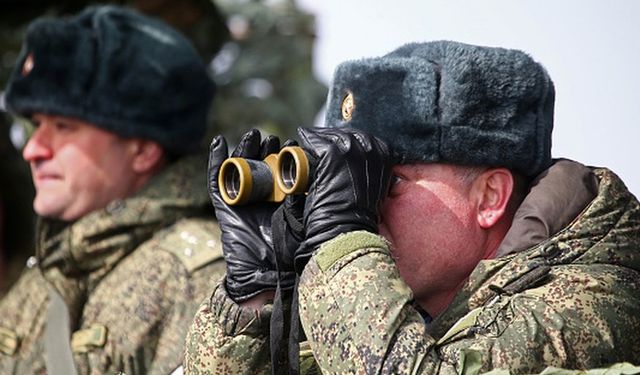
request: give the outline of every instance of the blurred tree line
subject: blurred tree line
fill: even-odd
[[[100,1],[74,0],[1,0],[0,5],[0,91],[4,88],[19,52],[26,27],[34,19],[41,16],[61,16],[78,12],[88,5],[110,3],[133,7],[146,14],[163,19],[185,34],[194,44],[209,68],[218,88],[210,119],[209,133],[204,144],[215,134],[223,133],[232,144],[249,128],[257,128],[265,133],[288,137],[294,136],[297,126],[311,126],[326,98],[327,88],[314,77],[312,69],[312,57],[315,34],[314,16],[301,10],[293,0],[140,0]],[[16,275],[16,271],[33,251],[33,235],[35,218],[31,206],[34,192],[27,166],[12,143],[24,143],[24,136],[7,115],[3,114],[0,119],[0,296]]]

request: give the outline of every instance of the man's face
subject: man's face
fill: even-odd
[[[92,211],[104,207],[113,200],[123,198],[130,194],[135,175],[132,167],[133,153],[131,141],[96,127],[86,122],[71,118],[41,114],[34,114],[33,120],[37,127],[23,150],[23,158],[30,163],[36,194],[33,206],[38,215],[70,221],[75,220]]]
[[[412,290],[418,302],[427,299],[451,297],[483,256],[482,232],[477,224],[475,207],[470,196],[471,184],[464,181],[456,171],[457,167],[441,164],[412,164],[410,165],[398,165],[393,168],[394,177],[389,195],[383,203],[381,214],[380,233],[391,242],[391,248],[401,276]]]

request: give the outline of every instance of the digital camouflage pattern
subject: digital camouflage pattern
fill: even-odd
[[[36,254],[39,264],[26,270],[16,285],[0,303],[0,374],[45,374],[43,333],[48,302],[48,287],[53,286],[69,308],[72,337],[70,341],[79,374],[99,374],[123,372],[127,374],[168,374],[182,363],[185,334],[199,303],[209,293],[211,283],[222,277],[225,269],[219,239],[219,230],[213,218],[205,183],[206,160],[202,155],[178,160],[149,182],[145,188],[129,199],[113,202],[105,209],[92,212],[72,224],[43,220],[39,224]],[[107,334],[103,343],[98,333]]]
[[[351,233],[325,244],[303,272],[300,285],[301,318],[315,357],[325,373],[463,374],[469,358],[473,358],[482,371],[504,368],[516,373],[537,373],[549,365],[576,369],[606,366],[613,362],[640,359],[640,204],[613,172],[599,168],[595,173],[599,183],[598,195],[571,224],[546,241],[525,251],[496,259],[481,261],[447,310],[426,327],[419,314],[411,305],[411,292],[401,280],[386,245],[378,238],[378,245],[358,246],[357,241],[376,242],[376,237],[369,233]]]
[[[185,374],[200,375],[229,374],[245,374],[249,375],[272,374],[270,359],[269,335],[272,304],[266,304],[259,310],[243,308],[238,305],[227,295],[224,280],[221,280],[215,288],[211,296],[203,301],[195,315],[193,322],[187,334],[185,350],[184,365]],[[320,374],[308,344],[305,342],[300,344],[300,373],[309,375]],[[283,306],[289,306],[286,296]],[[289,314],[285,307],[285,315]]]
[[[267,303],[261,310],[243,309],[227,296],[222,281],[215,289],[212,295],[202,303],[187,334],[184,363],[185,373],[196,375],[231,374],[271,374],[269,346],[269,327],[272,305]]]
[[[385,241],[381,237],[365,232],[355,232],[340,236],[324,244],[303,272],[300,285],[301,318],[311,350],[301,350],[302,373],[319,373],[318,367],[310,363],[312,352],[322,373],[447,374],[475,375],[496,369],[492,374],[583,374],[577,371],[554,368],[593,368],[640,358],[640,204],[613,172],[596,168],[595,174],[599,182],[598,195],[572,223],[543,243],[521,252],[481,262],[446,311],[427,326],[412,304],[411,291],[400,278]],[[230,300],[221,284],[198,311],[187,338],[185,368],[190,374],[270,374],[268,348],[270,304],[257,311],[244,310]],[[619,365],[612,374],[637,374],[637,366]],[[599,369],[584,374],[601,374]]]
[[[549,367],[542,371],[539,375],[627,375],[640,374],[640,366],[635,366],[629,363],[618,363],[611,366],[604,368],[585,370],[570,370],[553,367]],[[484,373],[481,375],[513,375],[512,371],[499,369]],[[477,375],[478,371],[471,371],[462,373],[461,375]]]
[[[246,309],[239,306],[227,295],[223,280],[214,289],[211,296],[202,303],[187,334],[184,368],[186,374],[199,375],[228,374],[271,374],[269,339],[269,327],[272,308],[272,304],[266,304],[259,310]],[[305,341],[300,347],[300,373],[309,375],[320,374],[308,345]]]

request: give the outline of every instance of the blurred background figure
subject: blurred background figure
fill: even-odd
[[[207,192],[206,174],[207,154],[203,148],[215,86],[205,63],[190,41],[168,24],[124,6],[90,6],[75,14],[62,17],[44,16],[30,22],[3,94],[3,108],[15,118],[11,131],[23,129],[23,157],[29,164],[35,188],[33,208],[37,215],[35,255],[17,281],[0,301],[0,374],[48,373],[53,374],[97,373],[168,374],[181,367],[184,338],[197,306],[211,287],[211,280],[222,278],[224,264],[219,244],[219,232]]]
[[[234,143],[250,127],[283,137],[294,135],[296,126],[312,124],[326,98],[327,87],[314,76],[312,69],[313,49],[315,38],[315,17],[302,10],[294,0],[249,1],[235,0],[131,0],[109,1],[69,0],[7,0],[2,3],[0,15],[0,83],[3,88],[20,49],[21,40],[28,22],[41,15],[62,15],[76,13],[88,5],[108,3],[129,6],[145,14],[160,18],[179,30],[191,40],[204,60],[208,62],[218,89],[213,109],[216,133],[223,133]]]
[[[160,18],[180,31],[191,40],[202,58],[206,61],[217,86],[216,97],[209,120],[208,133],[203,142],[206,146],[214,134],[223,133],[231,143],[235,143],[248,128],[257,128],[264,132],[286,138],[294,135],[296,126],[313,124],[316,116],[326,99],[327,87],[314,76],[312,69],[313,51],[315,36],[315,17],[304,11],[292,0],[260,1],[220,0],[185,0],[181,1],[157,0],[95,1],[81,0],[7,0],[2,3],[0,15],[0,90],[6,86],[7,80],[20,51],[22,39],[28,23],[40,15],[58,16],[76,13],[88,5],[109,3],[129,6],[145,14]],[[0,263],[0,298],[19,274],[29,256],[33,253],[34,216],[31,204],[34,192],[27,165],[9,143],[10,125],[19,149],[26,141],[27,133],[20,122],[13,122],[6,116],[0,132],[0,150],[2,154],[0,177],[5,216],[3,226],[6,245]],[[11,220],[7,221],[5,212],[11,212]]]

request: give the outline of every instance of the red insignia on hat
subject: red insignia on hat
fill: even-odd
[[[33,53],[29,53],[29,54],[26,58],[23,64],[21,72],[22,76],[26,76],[33,70],[34,66],[34,62]]]

